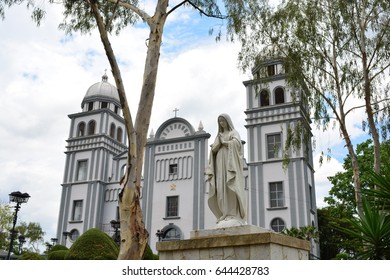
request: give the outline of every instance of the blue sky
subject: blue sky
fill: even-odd
[[[0,113],[0,202],[7,203],[9,193],[17,190],[31,194],[31,200],[21,208],[19,219],[25,221],[39,222],[46,233],[45,240],[55,237],[56,233],[65,158],[64,152],[70,124],[67,115],[81,111],[81,102],[89,86],[99,81],[109,65],[103,51],[100,40],[95,32],[91,35],[67,37],[57,27],[62,18],[59,8],[50,6],[46,19],[39,28],[35,27],[24,7],[17,6],[6,12],[6,20],[0,23],[1,48],[0,59],[1,70]],[[179,108],[178,116],[187,119],[196,130],[201,120],[205,130],[215,137],[217,116],[223,112],[230,113],[244,141],[246,137],[245,122],[245,89],[241,82],[251,78],[237,68],[237,56],[240,46],[223,41],[218,43],[208,33],[210,27],[220,24],[219,20],[203,20],[198,13],[187,8],[168,21],[163,44],[155,100],[150,129],[156,131],[165,120],[174,116],[173,109]],[[139,27],[129,27],[118,37],[112,37],[112,44],[120,61],[131,110],[135,115],[141,85],[146,48],[145,41],[149,30]],[[317,145],[314,156],[317,163],[320,151],[331,147],[335,157],[320,168],[316,162],[316,175],[317,203],[321,208],[323,199],[331,187],[326,178],[341,169],[341,163],[346,151],[336,129],[328,132],[313,130]],[[359,125],[361,113],[356,113],[349,126]],[[354,137],[364,136],[358,128],[351,131]],[[109,82],[114,83],[108,70]],[[149,7],[149,2],[143,4]]]

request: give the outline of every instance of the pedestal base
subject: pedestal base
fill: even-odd
[[[157,243],[157,248],[161,260],[237,260],[309,260],[310,243],[307,241],[287,236],[254,226],[247,225],[245,226],[233,227],[209,230],[200,230],[191,232],[191,239],[175,241],[165,241]]]

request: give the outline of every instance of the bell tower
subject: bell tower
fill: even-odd
[[[108,82],[108,76],[104,74],[101,81],[96,83],[89,87],[81,103],[81,112],[68,115],[71,121],[69,135],[65,152],[66,158],[62,190],[57,237],[61,244],[70,243],[89,228],[96,227],[101,228],[111,220],[116,219],[117,203],[110,205],[107,201],[107,192],[111,182],[116,182],[117,189],[120,173],[120,161],[112,160],[127,150],[125,123],[121,113],[120,103],[117,89]]]
[[[255,79],[243,82],[246,88],[247,108],[245,112],[247,116],[246,129],[247,127],[249,183],[249,201],[251,212],[248,218],[249,223],[279,232],[286,228],[308,226],[318,226],[315,193],[314,172],[312,154],[310,121],[309,114],[298,89],[289,88],[286,81],[286,74],[282,59],[270,59],[259,64],[252,72]],[[294,133],[300,135],[301,142],[299,149],[285,148],[286,139]],[[283,165],[284,155],[288,155],[289,163]]]

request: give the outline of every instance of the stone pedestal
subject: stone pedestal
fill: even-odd
[[[157,243],[157,248],[161,260],[309,260],[310,243],[307,241],[291,237],[261,228],[249,225],[247,226],[242,226],[209,230],[200,230],[191,232],[190,239],[186,240],[170,241],[165,241]]]

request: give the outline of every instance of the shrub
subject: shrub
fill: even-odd
[[[116,260],[119,253],[119,249],[117,245],[112,238],[107,235],[107,234],[96,228],[91,228],[80,236],[74,243],[68,251],[64,259],[73,260]]]
[[[38,253],[30,252],[25,252],[17,259],[20,260],[45,260],[45,258],[39,254]]]
[[[67,250],[69,249],[65,246],[61,244],[57,244],[55,245],[51,248],[51,252],[61,250]]]
[[[69,250],[67,249],[65,250],[59,250],[51,251],[48,255],[48,260],[64,260],[66,256],[67,255]]]

